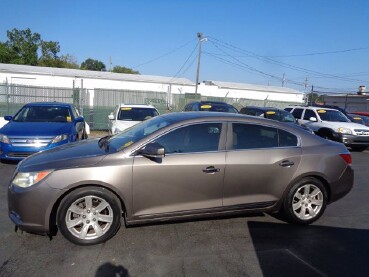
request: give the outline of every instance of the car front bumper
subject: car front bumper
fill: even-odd
[[[344,134],[337,133],[336,137],[338,142],[339,141],[347,146],[369,146],[369,136],[358,136],[354,135]]]
[[[41,147],[16,147],[10,144],[0,143],[0,159],[2,160],[19,161],[35,153],[42,151],[48,150],[67,143],[70,141],[66,140],[65,140],[60,142],[48,144],[47,146]]]
[[[10,184],[8,188],[8,214],[11,221],[20,229],[29,232],[44,234],[47,234],[51,232],[50,220],[50,216],[52,212],[53,206],[57,199],[61,196],[62,190],[51,188],[46,182],[42,181],[41,182],[28,188],[21,188]]]

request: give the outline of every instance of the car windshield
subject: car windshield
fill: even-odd
[[[148,136],[156,131],[165,127],[173,123],[169,121],[162,117],[156,117],[149,120],[145,121],[133,126],[118,134],[109,138],[109,149],[114,152],[119,151],[144,138]]]
[[[143,121],[155,116],[159,115],[156,109],[150,108],[148,108],[128,107],[121,107],[118,116],[118,120],[129,121]]]
[[[317,112],[321,119],[321,120],[325,121],[338,122],[350,122],[350,121],[344,114],[339,111],[335,110],[319,109],[318,108]]]
[[[369,124],[369,117],[353,114],[349,114],[351,120],[356,123],[367,125]]]
[[[290,113],[285,111],[281,111],[280,113],[281,117],[280,121],[283,122],[296,122],[296,120],[294,116]]]
[[[203,104],[200,106],[200,110],[203,111],[224,112],[233,113],[238,113],[237,109],[232,106],[233,105],[217,104],[212,103],[210,104]]]
[[[49,106],[26,106],[21,109],[14,117],[13,121],[20,122],[58,122],[63,123],[68,122],[72,122],[72,118],[70,113],[69,108],[65,107]]]

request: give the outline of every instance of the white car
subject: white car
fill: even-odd
[[[298,122],[314,131],[314,133],[324,138],[340,142],[353,149],[361,151],[365,150],[369,145],[369,127],[352,122],[341,112],[335,109],[312,106],[292,106],[285,108],[285,110],[291,112],[298,121]]]
[[[136,105],[121,104],[116,107],[114,111],[108,116],[109,120],[109,133],[114,135],[136,124],[153,117],[154,117],[160,114],[155,107],[151,105],[144,105],[134,104]]]
[[[4,125],[8,123],[9,122],[5,120],[4,117],[0,117],[0,128],[4,126]]]

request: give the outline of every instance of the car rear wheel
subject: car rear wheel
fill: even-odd
[[[326,207],[327,203],[327,192],[323,184],[318,180],[314,178],[304,178],[291,187],[284,201],[284,212],[287,220],[293,223],[302,224],[309,224],[315,221],[320,218],[324,211]]]
[[[103,188],[95,187],[83,187],[72,192],[66,196],[60,204],[57,220],[57,225],[64,237],[73,243],[80,245],[90,245],[102,243],[113,237],[120,227],[121,213],[120,203],[116,196],[111,192]]]

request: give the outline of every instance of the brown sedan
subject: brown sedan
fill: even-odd
[[[183,219],[250,212],[282,212],[290,223],[310,224],[320,217],[328,204],[346,195],[353,186],[353,173],[350,154],[344,145],[326,140],[290,125],[265,119],[225,113],[204,112],[168,113],[145,121],[115,136],[65,145],[27,158],[18,165],[8,191],[9,218],[21,229],[26,231],[51,234],[58,228],[67,239],[76,244],[85,245],[101,243],[112,237],[119,230],[122,215],[127,225],[174,219]]]

